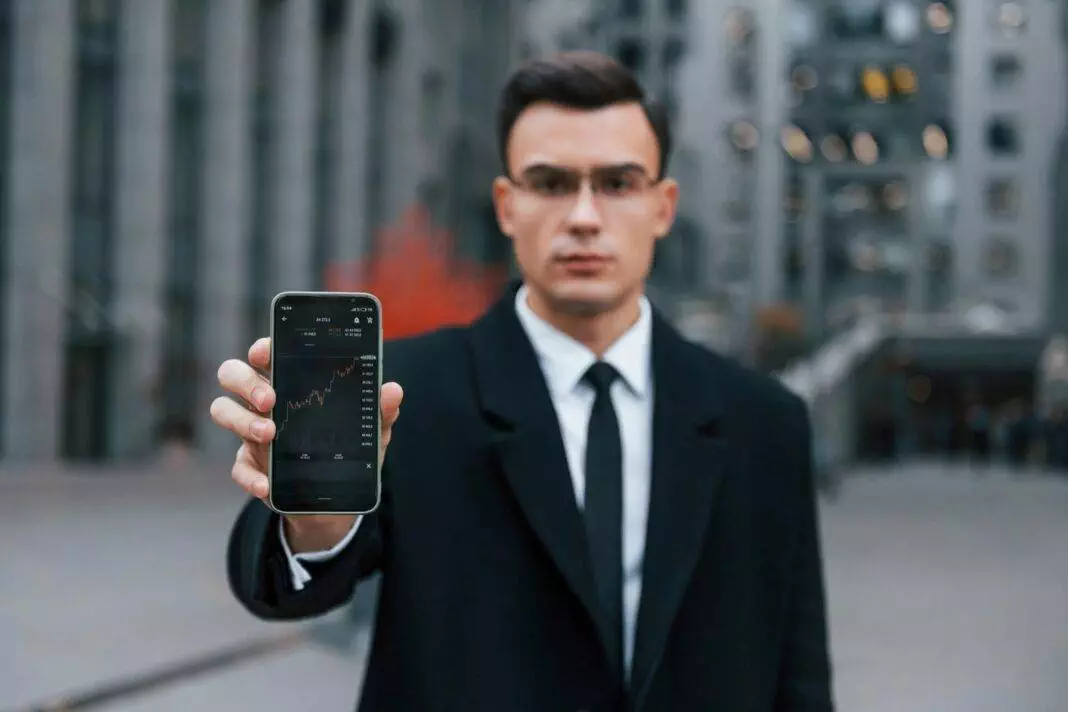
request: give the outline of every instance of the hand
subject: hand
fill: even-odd
[[[254,343],[248,352],[248,362],[232,359],[225,361],[218,370],[218,379],[221,386],[242,399],[243,404],[223,395],[212,402],[210,410],[212,420],[221,427],[237,435],[243,441],[237,452],[231,475],[235,482],[249,494],[266,502],[269,492],[268,478],[266,474],[270,443],[276,435],[273,420],[265,416],[275,404],[276,394],[265,375],[270,369],[270,339],[263,337]],[[354,521],[354,515],[287,515],[287,534],[291,534],[290,543],[295,551],[329,548],[346,534]],[[383,383],[380,400],[380,435],[379,464],[380,468],[391,437],[392,427],[398,417],[403,391],[397,383]]]

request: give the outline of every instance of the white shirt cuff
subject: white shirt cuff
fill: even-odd
[[[301,561],[316,562],[327,561],[341,552],[352,540],[363,518],[362,516],[358,516],[353,525],[342,540],[330,549],[294,554],[286,538],[283,517],[279,517],[279,535],[287,561],[294,589],[300,591],[312,578],[310,574],[302,564]]]

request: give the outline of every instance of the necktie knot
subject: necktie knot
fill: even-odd
[[[607,394],[611,386],[619,376],[618,372],[614,367],[607,363],[602,361],[597,361],[585,373],[584,379],[592,385],[598,395]]]

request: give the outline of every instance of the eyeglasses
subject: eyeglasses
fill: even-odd
[[[650,178],[642,167],[634,164],[624,164],[597,167],[587,172],[562,167],[546,165],[536,165],[525,170],[519,179],[508,178],[511,182],[522,190],[544,200],[559,201],[569,201],[575,199],[581,192],[583,185],[587,180],[594,196],[614,201],[630,199],[638,196],[660,181]]]

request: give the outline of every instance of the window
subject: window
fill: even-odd
[[[9,168],[10,155],[11,97],[11,65],[12,39],[13,5],[12,0],[0,0],[0,295],[6,290],[7,277],[6,264],[2,256],[7,254],[6,237],[7,172]],[[4,422],[3,401],[3,380],[0,376],[0,433]],[[4,373],[4,349],[0,347],[0,374]],[[0,309],[0,335],[4,334],[4,312]],[[0,440],[0,455],[3,451],[4,443]]]
[[[920,215],[927,228],[940,231],[948,228],[956,211],[958,184],[958,180],[952,167],[941,163],[929,163],[924,176],[917,187],[917,198],[920,202]]]
[[[832,34],[840,38],[854,40],[873,39],[883,34],[884,22],[883,14],[875,3],[867,2],[842,2],[836,6],[832,6],[828,12],[829,28]]]
[[[1016,242],[1008,236],[995,236],[988,242],[984,256],[984,266],[989,277],[996,279],[1008,279],[1018,276],[1019,264],[1019,256]]]
[[[952,134],[947,122],[935,122],[926,125],[922,130],[921,139],[924,151],[928,157],[938,160],[946,160],[952,153],[953,148],[952,141]]]
[[[825,83],[826,88],[823,92],[832,103],[839,106],[855,103],[859,96],[858,75],[857,69],[851,66],[843,64],[838,64],[828,70]]]
[[[636,74],[641,72],[645,63],[645,53],[642,44],[636,40],[622,40],[617,44],[616,54],[621,64]]]
[[[883,15],[884,28],[888,37],[898,45],[906,45],[915,41],[920,32],[921,24],[921,19],[919,7],[913,0],[892,0],[885,6]]]
[[[84,311],[76,315],[71,328],[93,332],[104,328],[100,320],[110,299],[112,212],[115,182],[115,139],[117,86],[117,8],[114,0],[82,0],[77,7],[77,43],[72,152],[72,186],[73,234],[71,244],[71,304],[83,307]]]
[[[379,67],[384,67],[390,64],[396,54],[399,42],[399,27],[394,17],[388,11],[378,8],[370,25],[371,31],[371,40],[370,45],[373,64]]]
[[[992,58],[990,67],[991,77],[991,83],[995,88],[1002,89],[1008,88],[1014,85],[1020,78],[1022,74],[1022,66],[1020,60],[1016,55],[997,55]]]
[[[926,16],[926,22],[932,33],[939,35],[943,35],[947,34],[952,30],[954,22],[954,13],[950,3],[946,2],[934,2],[927,5]]]
[[[1015,123],[1005,118],[999,118],[991,121],[987,128],[987,142],[990,152],[996,156],[1014,155],[1020,151],[1020,137]]]
[[[926,309],[932,312],[942,312],[949,308],[953,300],[954,287],[953,272],[953,250],[949,239],[936,238],[928,242],[926,248],[926,305]]]
[[[644,13],[643,0],[620,0],[619,9],[620,17],[626,19],[633,19],[640,18]]]
[[[952,269],[952,248],[948,241],[942,240],[934,240],[928,244],[927,255],[927,268],[933,277],[940,278],[948,277]]]
[[[666,8],[668,16],[672,19],[678,20],[683,19],[687,11],[686,0],[666,0]]]
[[[382,7],[378,7],[370,24],[372,57],[368,96],[372,98],[369,105],[367,144],[366,182],[367,188],[366,203],[365,234],[373,240],[383,220],[383,205],[385,166],[385,147],[388,123],[393,102],[389,92],[389,76],[401,45],[400,28],[394,16]],[[461,57],[460,88],[461,102],[474,105],[477,101],[477,82],[471,80],[471,71],[470,59],[465,55]]]
[[[685,46],[682,40],[676,37],[671,37],[665,44],[663,50],[663,65],[666,73],[669,77],[673,77],[683,58],[685,51]]]
[[[115,194],[115,167],[117,98],[118,0],[80,0],[75,5],[74,87],[71,147],[71,229],[69,264],[67,335],[64,382],[63,455],[76,459],[97,458],[106,454],[109,391],[110,355],[109,311],[111,306],[114,247],[112,236],[114,225],[112,206]]]
[[[1008,178],[996,178],[987,182],[985,201],[988,216],[998,218],[1008,218],[1015,217],[1018,211],[1019,201],[1019,191],[1015,180]]]
[[[755,125],[748,121],[737,121],[727,127],[727,136],[729,143],[736,155],[743,159],[750,160],[759,144],[759,132]]]
[[[734,45],[742,45],[751,44],[755,38],[756,22],[753,12],[749,9],[733,7],[728,10],[724,16],[726,33],[729,42]]]
[[[338,154],[339,106],[342,76],[341,57],[344,24],[347,19],[344,3],[332,0],[319,5],[319,22],[317,102],[317,124],[314,168],[315,174],[313,239],[312,259],[317,288],[325,289],[328,264],[334,251],[334,239],[332,213],[337,208],[336,158]]]
[[[348,3],[344,0],[318,0],[318,13],[320,33],[323,38],[335,38],[341,35],[348,20]],[[436,2],[431,4],[436,7]]]
[[[1010,0],[996,4],[994,10],[994,26],[1004,37],[1017,37],[1025,31],[1027,21],[1026,11],[1023,3],[1015,0]]]
[[[279,0],[258,0],[255,15],[255,58],[252,115],[251,157],[252,165],[249,227],[251,232],[248,244],[248,288],[246,307],[246,342],[251,343],[264,334],[268,327],[268,316],[264,307],[271,298],[271,281],[273,259],[268,228],[270,199],[271,168],[270,151],[273,140],[273,96],[276,89],[276,53],[278,32],[281,19]]]
[[[163,348],[164,406],[163,438],[187,440],[192,437],[197,409],[193,385],[197,377],[196,361],[197,267],[201,247],[200,220],[200,189],[202,174],[203,84],[204,28],[207,0],[174,0],[171,4],[172,33],[171,84],[170,187],[165,313],[168,327],[165,331]]]
[[[751,100],[755,91],[756,55],[755,41],[756,23],[752,10],[734,7],[729,9],[724,16],[725,31],[728,43],[727,52],[727,80],[731,92],[744,101]]]

